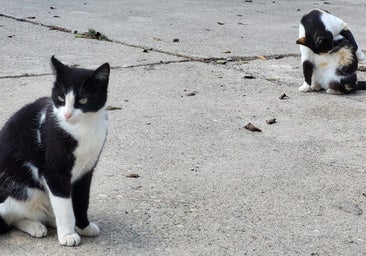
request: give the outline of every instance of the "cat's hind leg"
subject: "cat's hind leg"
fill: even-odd
[[[26,233],[30,234],[31,236],[38,237],[38,238],[43,237],[47,235],[47,230],[46,226],[39,222],[27,219],[23,219],[13,223],[13,226]]]
[[[357,89],[357,75],[355,74],[352,74],[345,76],[339,81],[341,82],[335,81],[331,81],[328,86],[327,93],[330,94],[345,94],[353,92]]]

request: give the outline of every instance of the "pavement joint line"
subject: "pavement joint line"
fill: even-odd
[[[174,63],[185,62],[189,61],[198,62],[208,63],[215,62],[219,60],[224,60],[236,62],[245,61],[251,61],[256,60],[261,58],[268,59],[278,59],[288,57],[298,57],[301,55],[292,53],[288,54],[280,54],[257,56],[245,56],[211,57],[195,57],[187,55],[154,48],[138,45],[128,43],[117,40],[109,39],[107,38],[100,41],[105,41],[122,45],[129,47],[137,48],[141,49],[145,51],[151,51],[168,55],[182,58],[187,59],[182,61],[165,62],[146,64],[136,65],[130,66],[133,67],[144,66]],[[16,20],[17,21],[24,22],[48,28],[51,30],[54,30],[70,34],[74,34],[72,30],[62,27],[51,25],[44,24],[40,22],[35,21],[24,18],[20,18],[13,16],[0,13],[0,17],[4,17],[10,19]],[[0,77],[0,79],[3,78],[5,77]]]
[[[210,58],[188,59],[181,60],[163,61],[141,64],[136,64],[120,66],[111,66],[110,69],[113,70],[133,68],[144,67],[149,67],[161,65],[164,65],[180,63],[194,62],[209,63],[218,65],[222,65],[220,64],[216,64],[217,59],[218,60],[222,60],[224,58]],[[34,77],[49,76],[54,74],[52,73],[42,73],[38,74],[28,73],[24,73],[26,74],[16,75],[10,75],[0,76],[0,79],[14,79],[30,77]],[[259,60],[257,56],[253,56],[251,57],[232,57],[230,61],[228,62],[233,62],[233,63],[242,61],[246,62],[255,60]],[[291,57],[297,57],[300,55],[296,54],[286,54],[285,55],[281,55],[279,56],[284,56],[280,58]],[[267,58],[265,59],[273,59],[278,58],[278,55],[270,55],[265,57]]]

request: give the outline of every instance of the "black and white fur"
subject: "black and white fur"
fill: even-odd
[[[99,228],[88,220],[87,212],[89,201],[89,193],[93,170],[96,165],[106,138],[107,128],[106,102],[110,68],[107,62],[95,70],[91,70],[68,67],[52,56],[52,63],[57,76],[52,91],[52,97],[41,98],[17,111],[6,123],[0,132],[0,233],[6,232],[13,226],[35,237],[42,237],[47,235],[47,226],[56,227],[60,245],[77,246],[81,240],[79,235],[88,236],[95,236],[99,234]]]
[[[323,10],[317,9],[303,16],[299,28],[299,38],[296,43],[300,44],[301,59],[305,81],[298,89],[303,92],[316,91],[323,89],[330,94],[340,94],[352,92],[358,89],[357,78],[358,61],[365,61],[365,56],[359,48],[347,24],[341,19]]]

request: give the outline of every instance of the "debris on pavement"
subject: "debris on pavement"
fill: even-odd
[[[285,99],[290,98],[284,93],[278,98],[282,100]]]
[[[140,176],[138,174],[134,173],[128,173],[130,174],[126,174],[125,177],[130,178],[139,178]]]
[[[277,118],[273,118],[265,121],[267,122],[265,123],[269,124],[273,124],[277,122],[276,119]]]
[[[248,124],[244,126],[245,129],[255,132],[262,132],[262,130],[258,128],[251,123],[249,122]]]

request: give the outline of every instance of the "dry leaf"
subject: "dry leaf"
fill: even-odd
[[[129,174],[124,175],[129,178],[137,178],[141,177],[137,174],[133,173],[129,173]]]
[[[71,33],[72,31],[68,29],[56,26],[52,26],[48,29],[51,30],[55,30],[63,32]]]
[[[198,93],[195,91],[193,92],[187,93],[186,96],[194,96]]]
[[[268,124],[271,124],[276,123],[276,118],[271,118],[273,119],[266,120],[267,125]]]
[[[122,108],[121,107],[113,106],[108,106],[107,109],[108,111],[115,110],[121,110]]]
[[[217,60],[216,63],[217,64],[225,65],[227,61],[225,60]]]
[[[224,54],[228,54],[232,52],[229,50],[226,51],[223,51]]]
[[[246,75],[245,74],[244,79],[255,79],[255,77],[251,75]]]
[[[262,130],[258,128],[251,123],[249,122],[248,124],[244,126],[245,129],[255,132],[262,132]]]
[[[157,37],[152,38],[156,41],[161,41],[163,40]]]
[[[266,60],[266,57],[262,56],[264,55],[260,55],[259,54],[258,59],[262,60]]]
[[[284,93],[278,98],[282,100],[288,98],[288,96]]]

